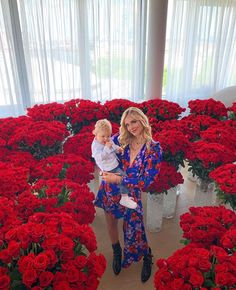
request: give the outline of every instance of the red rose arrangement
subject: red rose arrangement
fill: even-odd
[[[63,179],[65,178],[75,182],[79,182],[81,184],[87,183],[93,179],[94,166],[92,162],[83,158],[78,155],[72,154],[60,154],[48,157],[41,160],[38,163],[32,170],[32,179],[39,179],[37,178],[45,179],[58,178]]]
[[[236,128],[230,127],[232,126],[227,126],[227,122],[225,125],[225,123],[217,126],[213,126],[202,132],[201,133],[200,135],[202,140],[206,141],[210,143],[218,143],[223,145],[228,148],[232,150],[232,152],[236,151]]]
[[[189,162],[189,168],[193,173],[193,175],[197,175],[200,178],[205,181],[211,181],[209,173],[218,167],[224,164],[234,162],[236,158],[235,154],[228,148],[220,144],[216,143],[209,143],[201,140],[191,144],[190,150],[188,151],[186,156]]]
[[[200,100],[198,99],[189,101],[188,106],[190,109],[190,114],[199,115],[207,115],[217,119],[222,119],[227,118],[227,109],[223,103],[214,99],[210,98],[211,99],[204,100]]]
[[[216,207],[190,207],[188,213],[185,213],[180,216],[180,225],[183,231],[183,237],[189,242],[196,243],[202,246],[202,247],[209,248],[210,245],[219,245],[220,238],[231,228],[235,228],[236,224],[236,216],[234,212],[222,206]]]
[[[33,121],[24,126],[21,126],[14,131],[14,135],[12,135],[8,143],[11,148],[30,152],[36,159],[42,159],[42,158],[60,153],[61,149],[61,144],[63,141],[69,134],[64,124],[60,122],[56,121],[49,122],[41,121],[35,122]]]
[[[226,250],[221,247],[215,246],[211,246],[209,250],[194,244],[190,244],[181,249],[177,250],[172,256],[166,259],[160,259],[156,262],[159,269],[156,273],[154,279],[155,288],[158,290],[170,290],[168,289],[185,290],[198,289],[205,290],[209,289],[213,290],[228,289],[235,289],[236,285],[236,268],[235,264],[236,254],[230,255]]]
[[[0,279],[4,281],[4,289],[16,289],[17,287],[33,289],[84,289],[95,290],[98,286],[100,278],[105,271],[106,263],[104,256],[95,254],[96,247],[96,240],[93,230],[87,225],[80,225],[69,215],[64,213],[56,214],[37,213],[29,218],[29,221],[25,224],[17,226],[6,233],[4,243],[1,247],[0,256],[1,265],[0,272]]]
[[[0,190],[0,197],[4,196],[11,199],[15,199],[16,195],[17,195],[25,190],[29,188],[28,180],[29,178],[29,169],[26,168],[21,166],[15,166],[10,163],[8,163],[0,162],[0,185],[1,183]]]
[[[184,161],[187,151],[189,150],[190,144],[187,137],[181,132],[174,129],[167,129],[155,134],[153,138],[159,141],[163,151],[163,160],[173,165],[177,168],[181,165],[184,167]]]
[[[181,107],[176,103],[165,100],[157,99],[153,99],[155,100],[149,100],[142,103],[141,104],[142,108],[144,112],[147,116],[149,118],[153,118],[164,121],[164,120],[177,119],[179,118],[180,114],[186,110],[186,109]]]
[[[66,104],[65,105],[66,114],[69,118],[69,126],[73,134],[75,134],[79,133],[81,129],[85,126],[89,125],[100,119],[103,119],[108,117],[108,113],[105,107],[99,102],[95,102],[88,100],[75,99],[64,103]]]
[[[17,213],[15,208],[15,204],[14,200],[8,199],[10,198],[2,197],[0,195],[0,249],[2,245],[5,238],[5,233],[14,228],[18,225],[22,223],[21,222],[18,218]]]
[[[206,115],[189,115],[185,117],[184,117],[180,120],[179,121],[180,130],[187,136],[190,141],[195,141],[199,139],[200,137],[200,132],[205,130],[211,126],[221,124],[219,123],[221,122],[216,119]]]
[[[173,253],[169,258],[156,260],[158,269],[155,274],[154,281],[155,288],[159,290],[164,290],[175,289],[180,290],[184,289],[186,290],[197,289],[206,290],[235,289],[236,285],[236,250],[236,216],[235,212],[224,207],[190,207],[190,212],[181,215],[180,225],[183,230],[183,236],[186,240],[185,243],[191,243]]]
[[[184,181],[183,177],[180,172],[177,171],[176,167],[166,162],[162,162],[161,165],[161,169],[159,173],[152,184],[151,184],[147,190],[149,193],[154,194],[167,193],[167,192],[170,188],[174,187],[179,184],[182,184]]]
[[[223,203],[229,203],[234,210],[236,209],[236,164],[226,164],[217,168],[210,173],[210,177],[215,182],[217,186],[216,191],[219,198]]]
[[[12,167],[13,166],[19,167],[17,166],[23,167],[27,169],[29,169],[29,175],[31,171],[33,167],[34,168],[37,162],[37,160],[30,154],[32,153],[20,151],[10,150],[6,148],[0,148],[0,160],[1,162],[10,163]]]
[[[68,138],[65,142],[63,146],[63,152],[66,154],[76,154],[84,158],[84,159],[92,161],[91,155],[92,157],[91,149],[91,145],[94,138],[94,136],[92,133],[92,131],[88,131],[83,133],[81,129],[80,133],[73,136],[73,135]],[[88,126],[83,127],[84,128]]]
[[[160,132],[164,130],[175,130],[182,131],[181,124],[180,120],[172,119],[173,120],[159,121],[157,119],[153,118],[149,118],[149,122],[152,128],[152,134],[154,135],[158,132]],[[183,131],[182,133],[184,133]]]
[[[104,106],[109,114],[108,119],[113,122],[120,124],[121,118],[122,115],[125,110],[130,107],[136,107],[141,109],[140,106],[140,104],[138,104],[129,100],[123,99],[113,99],[115,100],[110,100],[105,102]]]
[[[67,124],[68,120],[68,119],[65,112],[65,105],[60,103],[54,102],[46,104],[37,104],[34,106],[30,108],[27,108],[27,115],[33,119],[35,121],[60,121],[65,124]]]
[[[8,142],[11,137],[15,135],[14,134],[15,130],[23,126],[30,124],[32,121],[32,119],[28,117],[24,116],[21,116],[17,118],[10,117],[6,118],[0,118],[0,129],[1,143],[2,145],[0,146],[8,146]]]
[[[90,190],[87,184],[78,184],[69,180],[52,179],[46,180],[41,179],[32,186],[32,191],[36,193],[36,197],[40,202],[40,209],[37,211],[44,211],[50,213],[63,212],[67,212],[72,216],[74,220],[81,224],[87,224],[92,223],[95,215],[95,209],[93,204],[94,198],[94,194]],[[18,208],[24,209],[27,204],[25,199],[23,203],[20,194],[18,202]]]

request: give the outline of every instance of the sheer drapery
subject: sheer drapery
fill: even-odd
[[[202,99],[209,97],[215,92],[223,88],[236,84],[236,75],[235,71],[236,63],[236,0],[171,0],[169,8],[169,21],[167,30],[166,55],[167,78],[165,99],[177,102],[183,106],[187,106],[188,100],[197,98]]]
[[[0,116],[3,117],[22,114],[24,113],[24,106],[23,104],[20,84],[20,80],[17,62],[15,46],[13,35],[14,35],[12,24],[12,16],[10,12],[9,3],[7,0],[2,0],[0,3]]]
[[[6,2],[9,9],[9,15],[13,15],[6,24],[7,14],[5,8],[0,10],[1,44],[0,42],[1,68],[4,72],[0,78],[1,83],[0,92],[1,105],[22,106],[19,110],[11,111],[9,115],[18,115],[24,112],[24,108],[39,103],[45,103],[55,101],[61,102],[73,98],[80,98],[104,101],[113,98],[124,98],[138,101],[144,98],[145,57],[147,0],[39,0],[20,0],[16,1],[4,0],[0,3]],[[21,40],[14,43],[14,39]],[[13,8],[10,3],[14,2]]]

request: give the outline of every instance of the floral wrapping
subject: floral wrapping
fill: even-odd
[[[104,209],[107,213],[111,213],[116,218],[124,218],[124,223],[123,227],[124,235],[124,257],[122,265],[124,267],[128,267],[132,262],[140,260],[148,251],[148,247],[143,220],[143,209],[141,199],[141,192],[146,190],[148,187],[154,180],[159,171],[162,153],[159,143],[152,140],[149,151],[145,144],[143,146],[131,165],[130,164],[130,150],[129,146],[126,147],[123,155],[119,155],[121,169],[125,171],[127,175],[122,181],[122,185],[127,186],[130,190],[129,196],[133,198],[138,204],[137,208],[133,210],[122,206],[119,204],[120,196],[119,187],[115,184],[108,184],[102,181],[95,202],[96,206]],[[113,141],[119,146],[118,136],[114,136]]]

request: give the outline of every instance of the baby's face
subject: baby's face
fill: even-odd
[[[99,130],[96,135],[96,140],[100,143],[104,145],[106,144],[106,142],[110,141],[111,133],[108,131],[103,130]]]

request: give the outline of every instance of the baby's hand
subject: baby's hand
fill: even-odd
[[[122,147],[118,147],[117,150],[117,152],[123,154],[124,153],[124,149]]]
[[[105,146],[109,148],[110,150],[112,147],[113,143],[111,141],[107,141],[105,144]]]

